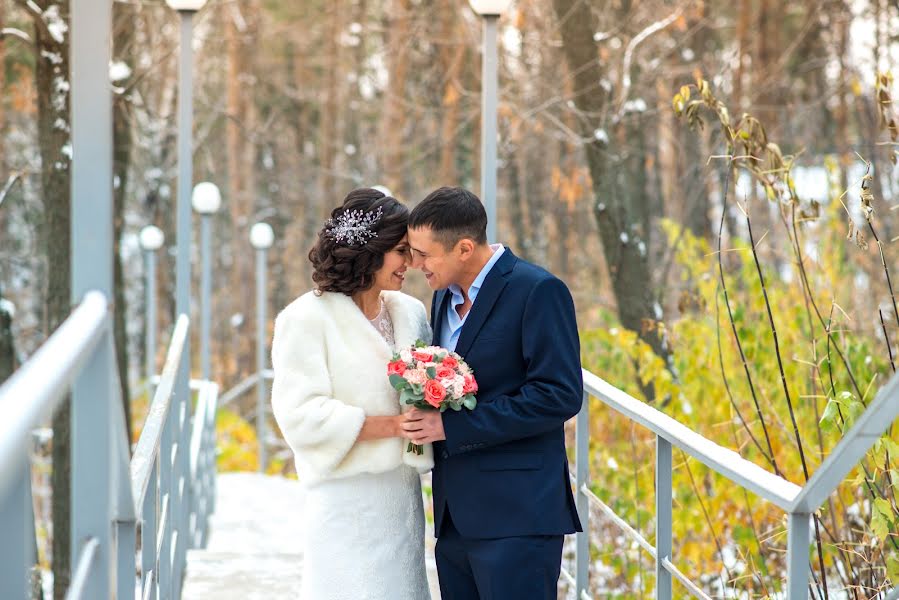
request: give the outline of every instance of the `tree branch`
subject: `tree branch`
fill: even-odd
[[[0,28],[0,37],[12,37],[17,38],[31,45],[35,44],[29,35],[25,32],[19,29],[7,27],[5,28]]]
[[[682,14],[683,8],[679,7],[676,11],[666,18],[651,25],[640,32],[629,42],[624,54],[622,69],[622,89],[618,104],[619,113],[627,98],[631,84],[630,69],[634,51],[638,45],[654,34],[664,29],[672,23]]]
[[[6,183],[0,192],[0,204],[1,206],[9,192],[15,184],[21,177],[21,172],[14,172],[8,179]]]
[[[43,12],[39,6],[32,0],[14,0],[15,4],[25,11],[31,16],[35,26],[48,40],[56,41],[43,17]]]

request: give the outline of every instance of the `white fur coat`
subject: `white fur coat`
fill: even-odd
[[[319,296],[310,291],[287,306],[276,318],[272,348],[273,379],[272,404],[274,415],[284,437],[294,452],[298,474],[307,482],[358,474],[388,472],[405,462],[424,473],[433,466],[433,454],[429,444],[421,456],[406,452],[407,439],[391,438],[357,442],[365,417],[396,415],[401,412],[397,391],[392,388],[388,380],[387,367],[393,351],[349,296],[326,292]],[[399,292],[383,292],[382,297],[392,320],[397,348],[412,345],[418,338],[430,343],[431,334],[424,305],[415,298]]]

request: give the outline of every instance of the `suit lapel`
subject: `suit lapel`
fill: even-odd
[[[431,321],[432,327],[432,344],[439,345],[442,328],[442,324],[446,314],[447,304],[447,300],[450,295],[447,289],[435,291],[432,303],[434,310]]]
[[[464,357],[470,348],[476,336],[486,321],[507,283],[506,276],[512,269],[517,259],[509,248],[505,248],[503,255],[488,273],[462,328],[455,352]]]

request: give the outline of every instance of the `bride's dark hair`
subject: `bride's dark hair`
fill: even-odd
[[[361,243],[350,245],[345,241],[333,239],[327,224],[319,231],[317,242],[309,253],[309,259],[313,266],[312,278],[316,285],[315,292],[319,295],[323,292],[338,292],[350,296],[358,292],[370,289],[374,281],[374,274],[384,265],[384,256],[396,246],[406,234],[409,214],[408,208],[392,197],[372,188],[360,188],[349,193],[341,206],[334,209],[330,216],[335,221],[347,211],[360,211],[364,215],[372,214],[381,209],[381,216],[369,229],[375,236]]]

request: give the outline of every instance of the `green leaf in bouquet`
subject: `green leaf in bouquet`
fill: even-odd
[[[423,394],[423,385],[415,383],[411,384],[411,390],[418,396],[422,396]]]
[[[398,390],[402,390],[408,387],[409,383],[406,379],[399,375],[395,374],[392,374],[389,376],[389,380],[392,387]]]
[[[440,353],[436,353],[434,357],[434,361],[438,363],[442,363],[445,358],[446,358],[447,354],[446,352],[438,352]]]
[[[477,403],[475,397],[471,395],[467,395],[462,398],[462,403],[465,408],[472,410],[475,408]]]
[[[462,406],[462,404],[454,401],[450,401],[450,406],[453,410],[457,412],[461,410]]]
[[[440,413],[444,413],[447,410],[448,404],[444,403],[440,405],[439,410]]]
[[[436,368],[434,367],[428,367],[426,370],[427,375],[429,379],[435,379],[436,377]]]
[[[417,339],[414,345],[415,348],[420,348],[427,347],[427,345],[423,340],[419,339]]]
[[[408,389],[403,389],[400,394],[400,404],[412,404],[417,400],[416,396],[412,390]]]

